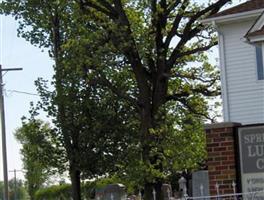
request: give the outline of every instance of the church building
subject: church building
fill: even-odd
[[[212,23],[217,30],[219,38],[219,49],[221,73],[221,81],[222,91],[223,107],[224,121],[229,122],[238,122],[244,124],[251,124],[264,123],[264,57],[263,55],[264,51],[264,0],[249,0],[249,1],[218,13],[205,20],[204,23]]]
[[[220,12],[204,20],[204,23],[211,24],[216,28],[219,40],[219,51],[221,75],[221,80],[224,123],[206,125],[208,161],[209,187],[210,195],[221,194],[228,194],[236,192],[242,192],[243,194],[243,199],[249,199],[244,194],[252,194],[258,197],[257,199],[264,199],[264,0],[250,0]]]

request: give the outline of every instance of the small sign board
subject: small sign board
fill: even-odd
[[[240,155],[240,169],[241,173],[242,191],[244,193],[249,193],[259,191],[264,191],[264,126],[250,126],[248,127],[242,127],[238,128],[239,149]],[[259,192],[254,195],[260,199],[264,199],[264,192]],[[252,195],[249,195],[249,199],[250,197]]]

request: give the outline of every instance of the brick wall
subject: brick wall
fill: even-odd
[[[233,193],[232,181],[236,182],[236,173],[235,142],[234,134],[236,126],[237,127],[242,125],[238,123],[233,123],[225,122],[227,123],[222,123],[206,125],[205,130],[206,130],[207,144],[208,159],[207,163],[209,175],[209,185],[210,195],[216,195],[217,193],[216,186],[216,182],[219,186],[219,194],[228,194]]]

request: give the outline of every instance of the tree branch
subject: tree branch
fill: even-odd
[[[200,112],[194,109],[193,106],[189,105],[187,101],[185,100],[187,99],[178,99],[178,103],[179,101],[183,106],[189,110],[189,112],[190,112],[197,115],[202,116],[211,121],[212,123],[216,121],[208,115],[210,114],[206,113]]]
[[[98,78],[99,84],[100,84],[108,88],[115,94],[119,97],[130,102],[137,108],[139,108],[139,106],[136,99],[133,98],[121,91],[120,88],[115,87],[101,72],[100,75],[99,80]]]
[[[104,14],[112,19],[116,19],[118,17],[117,13],[112,6],[105,1],[104,0],[100,0],[102,6],[99,5],[92,2],[88,0],[79,0],[81,9],[84,9],[84,7],[90,7]]]
[[[181,57],[190,55],[200,52],[209,50],[210,48],[218,44],[218,42],[216,41],[208,45],[200,47],[195,48],[188,51],[182,52],[179,53],[178,56]]]
[[[169,5],[168,6],[167,10],[166,15],[169,15],[171,11],[172,12],[181,2],[181,0],[176,0]]]
[[[169,32],[167,37],[165,41],[165,48],[168,48],[172,39],[178,32],[178,28],[181,21],[184,16],[183,13],[178,13],[173,22],[173,24],[171,30]],[[187,8],[187,1],[189,0],[185,0],[182,4],[179,10],[182,12]],[[175,1],[175,5],[177,6],[181,1],[181,0],[177,1]],[[171,7],[170,9],[172,9]]]
[[[204,25],[200,23],[194,28],[192,28],[192,27],[197,20],[202,17],[208,13],[208,16],[212,15],[218,12],[223,5],[224,5],[231,0],[220,0],[215,3],[214,3],[202,10],[196,13],[192,16],[190,18],[188,22],[187,22],[183,31],[182,37],[174,49],[169,59],[168,64],[168,65],[170,69],[179,57],[180,57],[179,54],[183,46],[194,37],[202,30],[203,30],[205,25]]]

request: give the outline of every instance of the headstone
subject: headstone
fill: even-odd
[[[126,195],[125,186],[121,184],[110,184],[103,188],[96,191],[96,200],[126,200]]]
[[[192,173],[192,196],[194,197],[205,196],[209,196],[209,178],[208,171],[206,170],[203,170],[199,171]]]
[[[163,184],[162,187],[162,191],[164,200],[170,200],[170,199],[172,196],[172,190],[170,185],[168,184]]]

